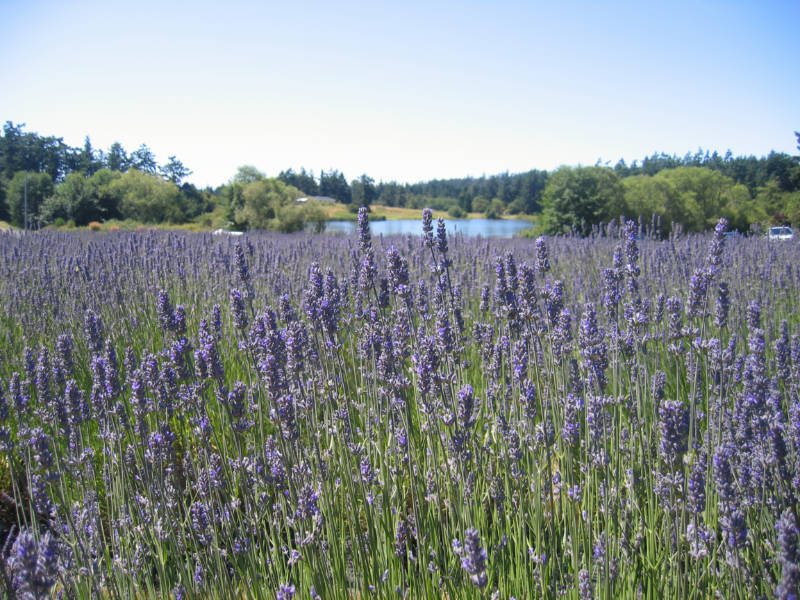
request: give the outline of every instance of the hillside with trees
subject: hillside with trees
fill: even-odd
[[[433,180],[418,183],[378,182],[365,173],[351,180],[337,170],[315,172],[290,168],[270,177],[251,166],[242,166],[227,183],[201,190],[184,180],[193,172],[173,155],[160,165],[146,143],[129,152],[117,141],[104,151],[93,147],[88,135],[82,147],[69,147],[62,138],[25,131],[25,125],[6,121],[0,136],[0,219],[25,228],[70,224],[77,226],[118,219],[145,224],[223,223],[236,229],[268,229],[285,232],[324,229],[325,213],[313,197],[324,197],[348,206],[354,214],[362,206],[379,205],[419,209],[430,207],[460,218],[474,212],[493,218],[514,215],[532,215],[545,233],[588,233],[595,226],[621,215],[654,223],[664,236],[677,224],[685,231],[701,231],[712,227],[718,218],[725,216],[736,230],[745,231],[753,225],[800,224],[800,156],[774,152],[765,157],[722,155],[701,150],[681,156],[658,153],[627,165],[622,159],[614,165],[564,166],[549,172],[535,169],[523,173]],[[297,204],[300,197],[310,197],[313,201]],[[800,152],[800,133],[795,133]]]

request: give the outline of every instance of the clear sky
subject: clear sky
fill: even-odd
[[[80,1],[0,0],[0,120],[27,124],[26,130],[63,137],[69,145],[81,146],[87,134],[97,149],[119,141],[129,152],[146,142],[161,163],[174,154],[195,172],[189,179],[198,186],[219,185],[232,177],[239,165],[250,164],[272,176],[285,169],[340,170],[351,180],[365,172],[377,180],[405,182],[496,173],[642,158],[656,151],[682,155],[699,148],[760,156],[772,150],[797,154],[794,130],[800,130],[800,1],[603,2],[599,1],[461,2],[359,0],[318,1]]]

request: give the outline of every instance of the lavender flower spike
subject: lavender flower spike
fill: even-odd
[[[474,528],[469,528],[465,533],[465,541],[463,547],[458,540],[453,540],[453,549],[461,558],[461,563],[462,567],[470,576],[470,581],[477,587],[482,588],[486,586],[488,582],[486,567],[487,552],[482,546],[479,532]]]
[[[433,213],[430,208],[424,208],[422,212],[423,240],[423,245],[426,247],[432,248],[434,244],[432,219]]]
[[[14,542],[7,563],[11,585],[16,593],[16,597],[37,600],[48,598],[51,589],[56,582],[58,569],[57,540],[48,532],[44,533],[38,541],[31,530],[23,529]]]
[[[788,507],[778,520],[776,526],[778,538],[779,552],[778,560],[782,568],[781,580],[776,589],[776,597],[782,600],[798,599],[800,590],[800,548],[798,544],[799,535],[796,518]]]
[[[279,588],[276,594],[276,600],[291,600],[294,596],[296,592],[296,588],[293,584],[289,583],[290,584],[282,584]]]

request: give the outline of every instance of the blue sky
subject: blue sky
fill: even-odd
[[[798,1],[640,2],[416,2],[351,1],[333,2],[180,2],[140,1],[54,2],[6,0],[0,3],[0,120],[27,123],[27,130],[64,137],[65,142],[79,147],[87,134],[95,147],[106,149],[117,140],[130,152],[146,142],[161,163],[174,154],[195,172],[189,179],[201,187],[227,182],[240,164],[251,164],[272,176],[285,168],[339,169],[351,180],[365,172],[377,180],[407,182],[571,165],[642,158],[656,151],[681,154],[700,148],[761,156],[773,150],[797,154],[794,130],[800,130],[799,7]]]

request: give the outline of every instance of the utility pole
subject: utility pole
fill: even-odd
[[[27,199],[28,175],[26,172],[24,187],[24,230],[27,231],[28,227],[28,222]]]

